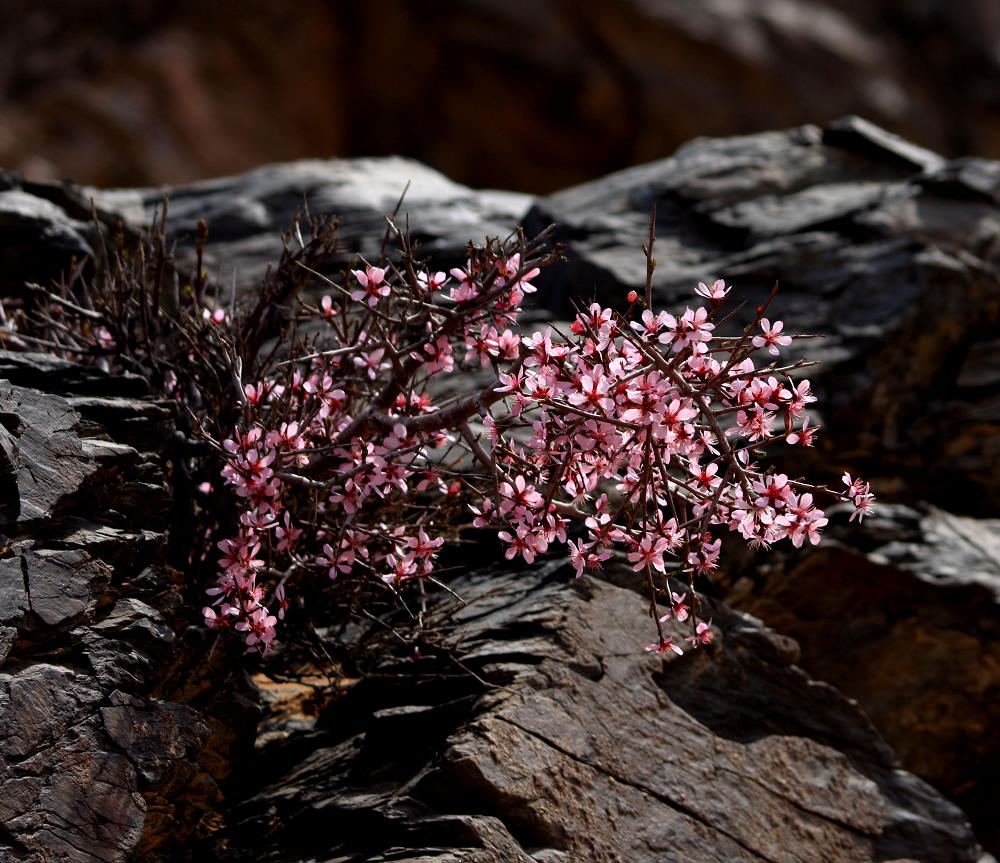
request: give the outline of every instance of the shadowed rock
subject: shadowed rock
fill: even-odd
[[[0,415],[3,426],[5,501],[4,548],[0,566],[0,859],[28,863],[132,860],[161,842],[182,842],[219,799],[215,779],[198,761],[210,731],[203,714],[153,694],[176,691],[166,675],[185,656],[177,641],[176,592],[170,570],[149,567],[164,542],[161,520],[150,518],[150,510],[162,510],[165,492],[161,458],[173,432],[172,412],[155,403],[125,397],[134,380],[112,378],[59,361],[25,361],[25,356],[0,353]],[[96,418],[112,419],[120,442],[113,441]],[[129,478],[142,464],[148,481],[136,484]],[[122,440],[156,445],[141,453]],[[204,663],[204,649],[198,648],[198,664]]]
[[[731,601],[764,618],[771,625],[797,639],[802,647],[801,663],[813,675],[831,683],[858,700],[907,767],[941,788],[971,814],[983,841],[995,847],[1000,838],[994,815],[1000,787],[996,729],[1000,723],[1000,550],[1000,521],[956,516],[931,507],[912,508],[886,505],[867,529],[840,530],[840,543],[832,540],[812,554],[792,556],[782,564],[771,561],[766,575],[743,579],[730,594]]]
[[[304,758],[291,740],[262,751],[263,770],[275,769],[274,782],[240,806],[232,841],[265,862],[330,858],[366,861],[444,859],[497,860],[619,860],[872,861],[880,860],[976,861],[981,855],[961,812],[918,779],[898,769],[895,757],[862,713],[831,686],[814,681],[794,665],[794,644],[720,604],[707,608],[719,636],[712,647],[665,660],[640,651],[652,628],[636,593],[588,577],[568,586],[552,582],[544,570],[488,579],[477,577],[451,585],[470,603],[453,616],[450,639],[461,646],[461,665],[494,685],[481,686],[446,661],[422,660],[423,667],[387,666],[332,707],[312,735]]]

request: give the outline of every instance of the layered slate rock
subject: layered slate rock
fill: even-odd
[[[0,296],[6,300],[26,294],[26,282],[47,287],[100,253],[99,224],[103,229],[112,230],[119,218],[94,209],[92,201],[73,186],[30,182],[15,174],[0,169],[0,229],[3,239],[0,249]]]
[[[899,769],[894,755],[859,709],[830,686],[811,679],[795,665],[796,643],[719,604],[706,608],[718,637],[710,647],[667,659],[641,652],[651,630],[643,600],[632,591],[587,577],[568,585],[552,575],[558,562],[534,571],[467,578],[452,585],[468,604],[448,619],[449,642],[462,646],[454,659],[427,654],[418,665],[388,664],[333,705],[304,743],[292,737],[263,748],[259,776],[271,782],[238,807],[232,842],[260,861],[350,860],[363,861],[658,861],[669,858],[696,861],[976,861],[982,856],[961,812],[919,779]]]
[[[410,226],[412,236],[428,254],[441,255],[459,265],[469,241],[482,242],[488,237],[505,236],[523,221],[534,199],[528,195],[499,191],[470,189],[413,160],[391,157],[378,159],[312,160],[265,166],[242,175],[209,180],[167,189],[107,190],[85,189],[80,193],[94,198],[100,205],[125,214],[130,225],[148,224],[168,199],[168,240],[180,243],[181,260],[191,262],[190,249],[185,256],[185,247],[196,234],[199,220],[207,222],[209,232],[204,265],[213,281],[251,291],[281,256],[283,233],[289,230],[297,217],[326,214],[342,219],[340,264],[355,263],[359,253],[374,261],[386,246],[387,218],[395,213],[400,230]]]
[[[529,229],[556,222],[568,247],[570,266],[548,271],[541,302],[566,314],[568,300],[581,293],[621,307],[625,292],[645,285],[644,261],[640,253],[654,205],[657,216],[655,302],[681,307],[692,302],[692,285],[722,277],[735,286],[734,298],[747,304],[743,320],[766,299],[776,281],[781,286],[769,313],[794,331],[822,335],[822,340],[800,343],[788,355],[805,354],[823,364],[808,375],[820,399],[825,442],[817,459],[792,465],[813,470],[830,461],[830,453],[866,474],[880,490],[970,513],[1000,513],[1000,368],[994,348],[1000,312],[1000,284],[997,280],[1000,165],[972,158],[947,162],[853,117],[822,128],[811,127],[739,138],[694,140],[668,159],[625,171],[542,199],[528,220]]]
[[[116,379],[50,357],[0,352],[0,417],[3,454],[0,480],[3,496],[0,565],[0,847],[0,859],[34,863],[132,860],[173,834],[182,841],[219,802],[217,782],[227,771],[207,772],[198,759],[210,736],[210,719],[223,730],[228,723],[170,698],[197,701],[197,689],[207,683],[192,666],[203,665],[206,647],[202,638],[196,652],[182,646],[178,635],[186,626],[178,574],[162,564],[167,495],[163,461],[174,435],[173,410],[164,404],[134,396],[141,382],[128,376]]]
[[[761,573],[742,579],[730,593],[730,600],[767,620],[769,624],[800,641],[802,666],[859,702],[908,767],[933,783],[970,813],[982,841],[995,848],[1000,842],[995,816],[995,801],[1000,798],[1000,767],[996,731],[1000,722],[1000,520],[963,518],[926,505],[918,508],[886,505],[868,529],[842,529],[813,554],[771,559]]]

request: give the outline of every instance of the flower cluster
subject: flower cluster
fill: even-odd
[[[617,551],[645,579],[654,613],[660,600],[671,609],[658,620],[660,654],[683,651],[662,629],[663,621],[689,622],[691,648],[711,642],[712,626],[667,585],[668,575],[692,581],[717,570],[723,530],[734,532],[756,548],[787,539],[796,547],[817,543],[828,520],[813,498],[821,489],[757,464],[766,445],[812,446],[818,430],[805,414],[813,398],[808,381],[792,379],[803,363],[776,360],[793,339],[761,309],[745,331],[728,337],[717,333],[718,313],[730,290],[722,280],[694,289],[707,303],[675,313],[651,308],[631,293],[625,316],[595,303],[579,311],[564,332],[554,326],[524,337],[514,329],[525,297],[536,289],[531,281],[552,258],[526,243],[472,248],[466,265],[447,274],[420,268],[404,239],[401,262],[353,270],[346,286],[329,281],[330,293],[302,313],[315,332],[310,347],[275,366],[273,374],[241,384],[244,424],[218,445],[227,462],[222,477],[244,503],[237,537],[219,541],[221,572],[204,615],[209,625],[237,629],[251,650],[266,650],[274,639],[276,618],[264,603],[263,579],[278,582],[273,597],[283,616],[285,582],[302,572],[369,579],[394,592],[431,580],[448,525],[442,510],[471,488],[473,525],[496,527],[507,558],[533,561],[555,546],[566,548],[577,575],[597,569]],[[869,486],[845,474],[848,490],[831,496],[854,504],[856,518],[872,510]],[[477,371],[491,380],[472,392],[439,381]]]

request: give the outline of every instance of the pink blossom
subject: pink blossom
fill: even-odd
[[[666,572],[671,552],[682,559],[676,567],[689,575],[709,575],[718,568],[721,543],[705,531],[725,527],[759,548],[786,538],[794,547],[817,543],[827,520],[810,495],[816,488],[755,464],[772,442],[811,446],[817,431],[803,414],[814,398],[806,381],[796,382],[782,372],[755,368],[746,339],[716,333],[715,317],[730,290],[722,280],[694,289],[707,305],[676,316],[644,306],[637,295],[623,315],[595,304],[577,314],[565,336],[556,325],[522,337],[515,332],[518,313],[538,268],[494,244],[472,252],[465,269],[450,273],[407,270],[396,287],[388,266],[354,270],[352,299],[365,305],[344,316],[344,302],[325,297],[311,313],[326,320],[290,366],[276,358],[242,394],[249,431],[234,430],[222,444],[224,478],[242,507],[237,536],[218,542],[221,568],[204,618],[209,627],[237,629],[251,649],[266,651],[288,606],[281,577],[268,610],[263,604],[269,577],[318,567],[330,577],[379,578],[395,592],[416,583],[428,590],[446,516],[460,507],[459,495],[473,493],[472,525],[498,528],[506,559],[533,562],[554,543],[564,543],[576,576],[599,567],[616,551],[624,551],[633,571]],[[691,621],[691,647],[712,642],[711,624],[694,619],[688,593],[671,593],[664,620]],[[763,320],[751,346],[774,355],[791,341],[780,321]],[[857,520],[871,511],[874,502],[867,483],[845,475],[846,491],[832,495],[852,503]],[[567,541],[571,514],[583,519],[588,533]],[[668,637],[648,648],[664,655],[683,653]],[[478,393],[461,392],[470,366],[476,372]],[[430,375],[441,375],[433,400],[425,389]]]
[[[784,514],[775,519],[776,524],[784,526],[792,543],[796,548],[801,547],[807,538],[811,544],[818,544],[820,540],[820,531],[828,522],[823,511],[813,506],[813,496],[809,493],[804,493],[800,496],[790,495]]]
[[[225,539],[218,542],[217,547],[224,553],[219,562],[221,568],[239,573],[244,573],[264,566],[264,561],[256,556],[262,545],[251,530],[240,530],[235,540]]]
[[[499,539],[509,544],[504,556],[509,560],[520,553],[525,561],[530,564],[534,562],[536,551],[536,543],[534,537],[527,528],[522,525],[516,528],[515,534],[505,531],[501,531],[497,534]]]
[[[676,518],[673,517],[665,522],[660,522],[655,525],[655,533],[666,543],[665,547],[670,550],[674,550],[680,546],[686,533],[685,529],[679,527]]]
[[[392,567],[391,572],[383,574],[381,577],[384,582],[398,589],[406,582],[412,579],[417,573],[417,564],[413,559],[407,556],[401,558],[391,553],[386,556],[386,562]]]
[[[489,498],[484,498],[480,509],[469,504],[469,509],[474,513],[475,517],[473,521],[473,526],[479,528],[488,527],[492,525],[492,521],[494,509],[493,501]]]
[[[452,276],[456,278],[457,283],[450,288],[450,296],[452,300],[459,303],[468,302],[476,298],[479,294],[479,287],[472,275],[467,271],[456,268],[450,270]]]
[[[336,579],[339,573],[342,569],[338,561],[338,556],[329,544],[325,543],[322,547],[323,555],[316,557],[316,564],[321,567],[328,570],[329,579]]]
[[[673,642],[672,638],[668,636],[657,643],[649,645],[644,649],[648,652],[655,652],[662,655],[666,655],[672,653],[679,655],[683,655],[683,649]]]
[[[303,532],[301,528],[292,527],[290,513],[286,511],[283,518],[283,525],[279,525],[276,529],[275,534],[278,540],[276,548],[280,552],[287,552],[293,549]]]
[[[874,509],[874,495],[859,495],[854,500],[855,506],[855,510],[850,516],[849,521],[853,521],[856,518],[861,521],[865,515],[871,514]]]
[[[869,485],[859,478],[853,480],[849,472],[845,472],[842,477],[842,480],[848,487],[846,494],[848,499],[853,499],[857,496],[867,494]]]
[[[535,490],[535,486],[527,483],[524,476],[520,474],[513,478],[513,482],[503,482],[500,486],[501,503],[500,508],[501,513],[505,514],[518,508],[532,509],[540,505],[543,501],[543,497]]]
[[[695,488],[707,492],[711,492],[722,483],[722,478],[717,476],[718,470],[718,464],[714,462],[702,467],[695,459],[690,460],[690,471]]]
[[[699,644],[706,645],[712,642],[714,635],[711,629],[711,619],[707,622],[702,621],[696,624],[695,636],[691,636],[686,639],[690,644],[692,648],[697,648]]]
[[[405,537],[404,542],[407,547],[406,557],[419,563],[424,572],[430,572],[433,559],[444,542],[444,537],[438,537],[432,541],[421,527],[417,537]]]
[[[509,280],[518,279],[514,284],[518,289],[524,293],[534,293],[537,289],[527,281],[540,273],[540,271],[536,266],[518,276],[519,271],[521,267],[521,257],[519,253],[515,253],[506,261],[497,264],[504,279]]]
[[[234,625],[235,630],[246,632],[245,642],[249,649],[259,644],[259,648],[263,653],[267,651],[276,634],[275,627],[277,620],[274,616],[269,614],[266,608],[259,607]]]
[[[792,495],[792,489],[788,484],[788,477],[783,474],[765,476],[762,481],[756,480],[751,484],[759,496],[755,503],[759,506],[769,506],[779,510]]]
[[[706,309],[702,308],[695,310],[688,308],[680,318],[676,319],[671,315],[665,315],[665,322],[668,331],[659,335],[658,340],[662,343],[672,342],[671,350],[676,353],[689,346],[708,341],[715,325],[707,321],[708,313]]]
[[[576,577],[579,578],[583,573],[587,565],[588,554],[593,544],[580,541],[569,540],[568,545],[570,553],[570,559],[576,572]]]
[[[701,296],[714,301],[723,301],[732,287],[727,287],[722,279],[718,279],[710,287],[700,282],[695,289],[695,293]]]
[[[337,311],[333,307],[333,301],[329,295],[324,295],[321,299],[320,308],[320,312],[327,322],[333,323],[337,315]]]
[[[663,557],[663,551],[668,547],[664,539],[645,536],[635,547],[635,551],[628,553],[628,561],[633,564],[633,571],[639,571],[649,566],[661,572],[665,572],[665,563]]]
[[[244,391],[248,406],[255,407],[262,403],[269,391],[269,386],[265,381],[256,385],[246,385]]]
[[[776,321],[772,327],[768,319],[764,318],[759,322],[763,331],[763,335],[753,337],[752,344],[757,348],[767,347],[767,350],[773,355],[779,355],[779,346],[790,345],[792,341],[791,337],[780,334],[783,327],[783,321]]]
[[[737,428],[727,430],[727,434],[738,433],[748,438],[751,442],[770,437],[772,433],[774,414],[765,411],[759,407],[755,407],[752,411],[738,411],[737,416]]]
[[[383,363],[382,359],[385,353],[385,349],[380,347],[368,352],[361,352],[360,356],[353,358],[354,365],[362,369],[365,369],[368,376],[371,380],[375,380],[378,372],[388,368],[388,363]]]
[[[572,405],[584,407],[590,411],[608,412],[614,408],[614,402],[609,396],[609,380],[604,377],[604,369],[599,365],[591,369],[591,374],[580,375],[577,385],[577,391],[568,393],[567,400]]]
[[[388,297],[391,291],[390,286],[385,283],[387,268],[373,267],[368,265],[364,271],[356,270],[351,271],[355,278],[361,286],[361,290],[351,292],[351,299],[360,302],[366,302],[371,307],[375,307],[378,303],[380,297]]]
[[[798,445],[806,447],[813,446],[815,438],[819,431],[819,427],[809,427],[809,418],[806,417],[800,429],[786,436],[786,442],[791,445]]]
[[[789,395],[789,400],[787,405],[787,409],[792,416],[799,416],[804,410],[807,404],[814,402],[817,400],[810,390],[810,384],[809,380],[802,380],[797,385],[793,385]]]
[[[716,540],[712,543],[708,537],[702,544],[699,550],[689,553],[687,561],[694,569],[697,574],[708,575],[717,568],[718,560],[721,548],[721,540]]]
[[[478,357],[481,368],[489,368],[492,359],[499,356],[499,337],[495,327],[484,324],[478,336],[473,336],[470,332],[465,335],[466,352],[465,357],[466,362]]]
[[[443,272],[437,272],[432,274],[421,270],[417,275],[417,281],[421,288],[427,293],[429,293],[442,290],[449,280],[448,276]]]
[[[220,308],[213,311],[211,311],[207,308],[203,308],[202,313],[203,319],[210,322],[215,325],[220,326],[229,321],[229,316],[225,310]]]
[[[232,624],[231,618],[232,614],[218,613],[211,607],[204,607],[202,610],[205,625],[210,628],[221,629],[229,628]]]
[[[279,584],[275,591],[275,602],[277,603],[278,609],[277,616],[279,620],[284,619],[285,614],[289,607],[289,603],[286,597],[284,584]]]
[[[668,326],[668,317],[665,312],[661,312],[656,316],[651,310],[647,309],[643,311],[641,318],[641,323],[635,321],[631,322],[631,327],[641,334],[647,339],[652,339],[656,337],[661,330]]]
[[[688,619],[689,613],[689,608],[685,601],[686,597],[686,593],[678,595],[677,593],[671,592],[671,609],[659,619],[661,623],[671,619],[682,622]]]
[[[425,364],[425,372],[431,376],[440,372],[451,372],[454,367],[452,348],[447,335],[442,334],[433,342],[423,345],[423,351],[426,356],[421,356],[413,353],[414,358],[423,360]]]
[[[505,329],[500,335],[497,343],[498,359],[502,361],[511,361],[517,358],[519,351],[520,339],[509,329]]]

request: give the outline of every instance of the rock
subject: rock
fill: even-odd
[[[174,791],[190,780],[196,771],[195,759],[209,737],[210,727],[190,708],[180,705],[161,702],[150,699],[140,699],[115,690],[109,697],[112,706],[100,708],[105,730],[110,738],[127,754],[148,787]]]
[[[17,175],[0,170],[0,228],[3,232],[4,241],[0,258],[0,286],[5,301],[25,296],[25,282],[47,287],[101,252],[97,226],[105,230],[113,230],[117,219],[99,211],[72,186],[30,182]]]
[[[238,18],[215,6],[180,0],[168,9],[104,0],[49,7],[11,0],[2,48],[10,68],[0,87],[4,108],[0,161],[38,179],[74,178],[101,186],[176,184],[302,157],[401,154],[419,159],[466,184],[547,192],[664,155],[695,136],[744,134],[859,113],[938,151],[997,157],[998,18],[991,0],[707,0],[697,3],[524,0],[514,5],[478,0],[443,6],[384,0],[357,5],[301,0],[294,16],[270,0],[247,0]]]
[[[6,417],[4,447],[7,452],[8,476],[14,483],[19,504],[16,514],[19,521],[28,522],[38,519],[50,518],[65,497],[78,489],[96,467],[85,455],[78,437],[72,432],[80,417],[61,397],[21,389],[3,381],[0,385],[0,414]]]
[[[46,861],[124,861],[181,845],[221,800],[215,777],[204,765],[210,718],[224,735],[231,698],[218,700],[215,710],[205,705],[212,694],[202,694],[197,709],[171,701],[197,676],[185,668],[193,660],[205,674],[225,681],[231,670],[205,662],[207,646],[183,644],[177,635],[191,624],[178,610],[171,570],[150,567],[164,547],[163,529],[148,514],[164,507],[164,451],[173,436],[173,413],[159,404],[134,399],[135,379],[111,377],[61,361],[0,353],[0,433],[5,459],[1,461],[5,542],[0,564],[0,839],[0,859],[30,863]],[[186,679],[182,686],[170,680],[179,667]],[[146,483],[131,482],[131,475],[144,475]]]
[[[336,215],[344,221],[338,235],[343,252],[340,264],[355,263],[358,252],[374,261],[381,251],[387,226],[385,220],[403,200],[397,221],[402,229],[409,214],[412,233],[427,254],[442,254],[460,265],[468,241],[508,235],[524,218],[533,200],[531,196],[507,192],[469,189],[414,160],[391,157],[379,159],[311,160],[262,167],[240,176],[215,179],[172,189],[111,190],[88,189],[81,191],[104,208],[125,213],[131,225],[147,224],[168,195],[168,242],[185,241],[196,234],[198,220],[204,219],[210,228],[204,266],[214,281],[226,286],[234,282],[244,290],[252,290],[281,256],[281,235],[291,227],[294,217],[305,212]],[[193,266],[190,250],[181,260]]]
[[[585,580],[561,587],[559,565],[498,580],[485,569],[451,586],[475,602],[454,612],[445,644],[421,646],[425,659],[388,661],[316,716],[269,717],[257,753],[253,749],[259,710],[255,689],[235,658],[190,624],[197,591],[163,559],[172,496],[163,471],[177,438],[169,406],[150,398],[141,377],[112,378],[56,359],[0,352],[0,505],[7,540],[0,567],[0,692],[15,709],[0,712],[0,854],[23,860],[94,858],[303,860],[652,860],[673,854],[694,860],[986,861],[961,813],[924,779],[965,805],[991,843],[997,748],[991,738],[996,565],[992,524],[967,517],[998,512],[996,367],[998,167],[983,160],[947,160],[853,117],[831,124],[733,139],[693,141],[673,157],[542,198],[470,190],[408,160],[308,161],[173,189],[174,238],[183,244],[200,216],[209,218],[208,262],[229,289],[228,260],[238,269],[237,289],[250,291],[302,198],[314,212],[340,211],[349,218],[338,268],[382,245],[384,216],[412,177],[406,205],[423,248],[457,264],[469,239],[558,220],[571,262],[541,278],[535,321],[563,318],[581,289],[614,304],[645,279],[641,251],[653,203],[657,205],[657,300],[683,308],[696,281],[723,276],[754,308],[781,279],[776,308],[789,327],[827,334],[807,349],[827,364],[810,378],[822,400],[827,449],[784,464],[792,474],[843,461],[904,507],[807,557],[777,557],[786,587],[745,560],[730,600],[758,613],[773,630],[719,603],[712,606],[716,645],[668,662],[640,651],[651,637],[642,599],[609,583]],[[149,219],[159,194],[148,190],[80,191],[17,185],[79,219],[73,202],[92,193],[107,225],[122,207],[126,231]],[[629,571],[608,578],[631,584]]]
[[[97,716],[102,693],[84,676],[64,668],[43,663],[34,663],[13,673],[0,673],[0,807],[5,827],[0,850],[6,859],[32,861],[66,861],[81,860],[124,861],[142,838],[145,806],[138,788],[134,769],[127,757],[104,744]]]
[[[260,861],[460,859],[706,860],[883,860],[976,861],[981,855],[961,812],[912,775],[899,771],[894,755],[861,712],[830,686],[808,678],[777,646],[769,655],[759,645],[781,637],[719,603],[709,609],[718,635],[713,647],[666,660],[637,649],[649,636],[643,601],[631,591],[586,577],[566,587],[550,579],[556,563],[517,575],[475,576],[451,585],[468,603],[450,619],[448,641],[460,647],[461,666],[478,675],[450,673],[446,649],[424,669],[391,664],[358,685],[323,716],[303,756],[290,738],[264,747],[262,773],[273,770],[270,782],[237,807],[231,845]]]
[[[1000,290],[993,275],[1000,253],[994,239],[1000,219],[992,165],[947,163],[857,119],[848,118],[823,129],[812,127],[748,137],[690,142],[669,159],[627,170],[539,200],[527,221],[529,232],[555,221],[570,258],[569,266],[547,270],[539,280],[539,302],[566,317],[569,301],[584,285],[603,302],[621,305],[626,291],[644,287],[645,265],[641,252],[653,206],[657,206],[655,302],[681,308],[692,302],[691,286],[723,276],[750,310],[765,301],[776,280],[781,284],[770,313],[795,331],[820,334],[823,340],[795,345],[789,356],[805,354],[824,363],[808,375],[820,400],[825,441],[816,459],[791,462],[788,470],[816,472],[836,454],[879,487],[912,500],[927,499],[947,509],[980,514],[1000,513],[1000,415],[991,387],[978,382],[997,379],[996,353],[989,351],[1000,316]]]
[[[1000,686],[1000,568],[1000,521],[956,516],[931,507],[885,506],[870,530],[843,530],[839,537],[809,555],[793,557],[754,579],[743,579],[729,599],[800,642],[802,667],[858,701],[907,767],[935,785],[969,812],[984,843],[995,848],[1000,840],[992,805],[1000,794],[995,730],[1000,720],[995,694]]]

